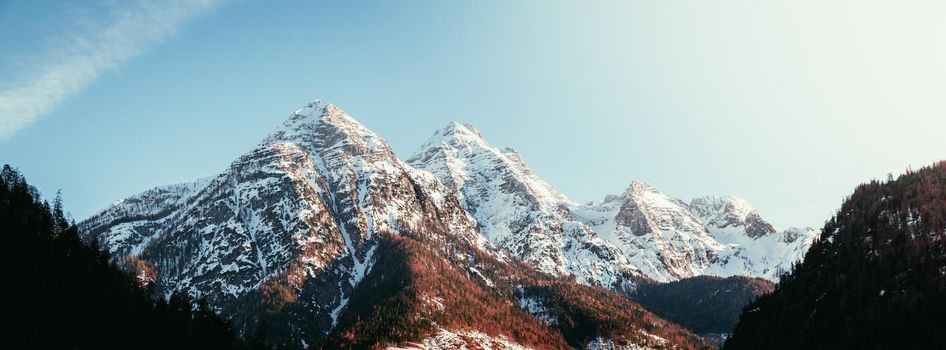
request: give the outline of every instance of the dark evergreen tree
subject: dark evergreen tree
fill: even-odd
[[[63,231],[69,227],[69,222],[66,218],[63,210],[62,203],[62,195],[61,190],[57,191],[52,209],[53,227],[54,232],[58,233]]]

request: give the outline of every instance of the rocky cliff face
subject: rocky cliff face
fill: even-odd
[[[683,202],[664,194],[647,184],[635,180],[622,195],[609,197],[601,203],[576,207],[572,209],[591,227],[599,234],[622,249],[635,266],[639,267],[649,277],[657,281],[669,281],[699,275],[717,258],[717,253],[724,248],[710,237],[701,221],[688,211]]]
[[[753,239],[765,236],[776,232],[775,227],[763,219],[753,207],[746,201],[740,198],[728,196],[723,197],[708,196],[694,199],[688,205],[690,211],[696,216],[702,219],[706,226],[715,229],[724,229],[730,227],[743,227],[746,235]]]
[[[821,233],[809,227],[791,227],[780,230],[768,222],[746,201],[740,198],[730,196],[724,197],[710,197],[695,198],[689,205],[691,211],[705,223],[708,234],[725,247],[714,264],[712,264],[703,274],[721,276],[749,276],[763,278],[777,282],[781,274],[790,270],[792,264],[801,260],[813,243],[819,239]]]

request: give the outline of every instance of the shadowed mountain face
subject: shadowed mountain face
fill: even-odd
[[[725,349],[923,349],[942,348],[946,343],[946,324],[942,316],[946,311],[946,196],[946,161],[914,172],[910,171],[896,179],[882,183],[875,181],[859,186],[843,204],[838,212],[824,227],[822,239],[813,246],[801,264],[797,265],[792,273],[784,277],[773,293],[761,297],[746,308],[732,336],[726,343]]]
[[[773,283],[763,279],[739,276],[726,278],[711,276],[698,276],[667,283],[643,283],[630,295],[631,299],[663,318],[679,324],[699,334],[727,334],[732,332],[744,307],[763,294],[769,293],[775,288]]]
[[[246,336],[265,323],[271,341],[290,347],[375,347],[395,344],[433,349],[445,343],[557,349],[595,347],[701,348],[707,345],[688,332],[603,289],[565,282],[520,263],[490,241],[493,233],[482,234],[483,222],[464,205],[470,196],[457,196],[435,176],[401,162],[382,139],[334,106],[317,100],[294,113],[282,127],[218,175],[192,183],[157,188],[119,202],[79,224],[84,240],[95,240],[119,258],[131,256],[161,298],[178,291],[207,299],[216,311],[233,321],[238,331]],[[585,229],[569,242],[599,242],[593,232]],[[541,227],[558,224],[539,219],[522,225]],[[619,252],[607,247],[593,255],[606,258]],[[622,276],[626,271],[608,266],[595,269]],[[557,251],[541,245],[522,246],[529,251]],[[606,299],[614,301],[605,305],[590,301]],[[558,275],[573,273],[567,269]]]

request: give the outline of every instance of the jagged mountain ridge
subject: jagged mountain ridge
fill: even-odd
[[[634,181],[622,195],[609,197],[599,204],[586,205],[573,208],[579,217],[602,237],[620,247],[623,253],[651,279],[663,282],[699,275],[712,263],[716,254],[724,248],[709,236],[701,222],[687,210],[683,202],[657,191],[654,187],[639,181]]]
[[[461,198],[461,205],[475,217],[485,237],[514,256],[532,264],[541,271],[559,276],[572,275],[582,282],[622,291],[630,290],[641,278],[664,282],[702,275],[730,276],[744,275],[777,281],[780,273],[802,257],[818,234],[810,228],[791,228],[781,231],[765,221],[749,203],[736,197],[710,197],[698,198],[689,203],[671,197],[642,182],[634,181],[623,194],[607,196],[604,201],[582,205],[575,204],[542,180],[527,167],[520,154],[509,148],[499,149],[488,144],[482,134],[470,125],[453,122],[436,132],[408,159],[408,163],[435,175]]]
[[[666,282],[702,275],[726,277],[739,275],[763,278],[774,281],[795,262],[801,259],[819,234],[814,229],[791,227],[781,231],[765,221],[747,201],[734,196],[696,198],[689,203],[662,193],[652,186],[635,180],[623,194],[607,196],[604,201],[591,203],[572,208],[573,212],[602,236],[622,249],[635,264],[651,278],[657,281]]]
[[[334,106],[317,100],[294,113],[283,126],[219,175],[195,183],[162,187],[125,199],[80,224],[84,239],[100,243],[117,258],[132,255],[155,272],[154,291],[164,297],[177,290],[208,299],[218,312],[231,320],[245,336],[264,321],[273,339],[287,347],[338,346],[372,347],[433,339],[444,332],[456,334],[466,327],[459,320],[478,320],[474,330],[487,336],[534,348],[586,347],[601,344],[634,346],[698,348],[704,345],[690,333],[650,314],[634,304],[599,311],[600,305],[573,305],[575,311],[565,308],[556,310],[556,318],[573,318],[577,312],[602,326],[575,332],[565,324],[544,323],[517,306],[521,287],[549,298],[591,300],[587,295],[604,291],[558,286],[547,275],[531,273],[484,238],[475,219],[464,210],[455,196],[434,176],[401,162],[382,139]],[[371,307],[400,307],[379,315]],[[450,295],[452,288],[465,288],[468,294]],[[450,305],[453,309],[440,309],[436,305]]]

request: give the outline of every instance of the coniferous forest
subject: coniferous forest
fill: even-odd
[[[226,322],[220,318],[201,300],[195,301],[182,294],[174,294],[168,301],[151,299],[149,291],[138,286],[132,277],[111,262],[109,255],[94,245],[80,243],[75,225],[67,221],[63,212],[61,196],[57,195],[52,204],[42,199],[38,191],[28,183],[18,171],[6,164],[0,174],[0,231],[3,243],[0,247],[0,272],[4,282],[0,292],[0,313],[2,317],[0,349],[233,349],[243,347]]]
[[[657,315],[687,328],[698,334],[729,334],[735,326],[743,307],[762,295],[772,291],[773,283],[763,279],[739,276],[725,278],[713,276],[699,276],[668,283],[642,283],[629,297]]]
[[[772,293],[761,297],[746,307],[734,332],[723,349],[946,349],[946,269],[946,162],[939,163],[916,171],[910,170],[895,180],[890,175],[886,182],[875,181],[859,186],[832,219],[825,224],[821,241],[812,246],[804,261],[783,277]]]

